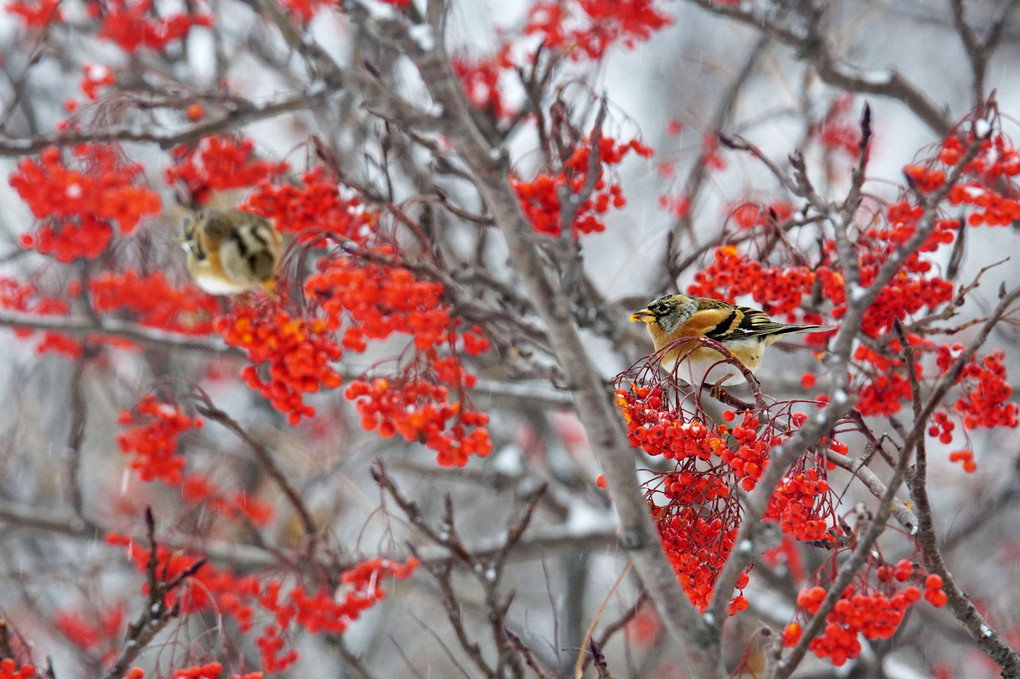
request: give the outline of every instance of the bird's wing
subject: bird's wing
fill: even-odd
[[[751,310],[732,305],[721,301],[704,298],[699,300],[699,309],[686,320],[682,327],[682,335],[693,336],[703,336],[713,339],[720,340],[732,335],[734,329],[739,328],[745,323],[745,312]]]
[[[686,326],[692,330],[697,329],[696,334],[717,340],[735,339],[766,336],[774,334],[793,331],[793,327],[773,321],[764,311],[744,306],[737,306],[718,300],[705,299],[699,301],[700,309],[687,322]]]
[[[206,223],[204,229],[207,238],[210,243],[221,243],[228,239],[233,229],[234,224],[231,218],[227,213],[216,211],[211,211],[206,217]]]

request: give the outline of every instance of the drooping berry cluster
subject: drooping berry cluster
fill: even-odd
[[[166,182],[171,185],[178,183],[199,204],[206,204],[211,192],[252,187],[268,181],[280,178],[288,169],[287,162],[274,163],[257,158],[254,151],[254,142],[249,139],[224,136],[204,137],[196,146],[177,146],[171,152],[174,164],[166,170]]]
[[[645,485],[647,501],[656,520],[661,540],[679,579],[692,603],[704,610],[710,601],[717,577],[733,549],[743,514],[738,499],[739,491],[752,491],[769,461],[769,453],[808,418],[803,414],[790,412],[790,403],[783,405],[785,429],[777,431],[778,418],[767,410],[744,412],[740,423],[733,425],[713,422],[703,411],[688,412],[686,398],[668,379],[661,377],[654,357],[649,364],[618,377],[616,399],[626,421],[631,444],[652,456],[660,456],[677,462],[673,471],[654,473]],[[840,532],[834,510],[834,498],[826,480],[827,465],[809,453],[797,461],[770,501],[765,518],[777,521],[784,533],[801,541],[832,541]],[[730,613],[741,610],[747,603],[738,597],[731,602]],[[733,422],[737,414],[727,410],[722,414],[724,421]],[[829,446],[845,453],[845,445],[831,440]],[[648,386],[642,386],[634,380],[646,379]]]
[[[295,234],[299,242],[304,243],[327,237],[340,237],[360,243],[375,231],[379,216],[377,212],[367,208],[358,194],[352,191],[344,191],[333,181],[328,179],[322,166],[318,166],[302,174],[300,184],[290,183],[273,184],[262,182],[246,200],[253,212],[271,218],[282,232]]]
[[[410,577],[420,564],[414,556],[403,563],[377,557],[358,564],[341,575],[341,588],[335,593],[324,587],[310,595],[304,587],[296,586],[283,596],[279,581],[270,581],[258,595],[258,604],[274,617],[274,622],[266,626],[257,641],[262,658],[263,669],[267,672],[283,671],[300,657],[295,649],[287,649],[286,635],[289,628],[298,626],[311,633],[342,633],[367,610],[386,596],[381,583],[388,578],[406,579]]]
[[[865,573],[845,589],[826,618],[824,631],[809,642],[809,649],[819,657],[826,658],[834,665],[840,666],[860,653],[861,647],[858,634],[872,640],[890,638],[897,630],[907,609],[922,599],[921,584],[924,590],[923,597],[936,608],[945,605],[947,598],[942,588],[942,578],[936,574],[925,575],[908,560],[903,559],[894,566],[883,565],[875,569],[879,587],[871,585]],[[798,608],[810,615],[817,613],[827,593],[823,587],[815,586],[801,591],[797,599]],[[792,621],[783,632],[783,641],[786,646],[794,646],[802,636],[802,625]],[[894,584],[911,582],[915,582],[899,590]]]
[[[1009,401],[1014,389],[1006,380],[1005,355],[1000,349],[983,356],[975,355],[964,365],[955,382],[961,385],[963,394],[955,401],[953,408],[961,417],[965,429],[1005,427],[1015,429],[1018,425],[1018,404]],[[937,350],[936,360],[943,375],[949,370],[963,349],[962,344],[940,345]]]
[[[216,318],[215,328],[229,345],[241,348],[248,354],[252,364],[243,369],[241,376],[248,386],[263,395],[279,411],[286,414],[291,424],[296,424],[304,417],[314,416],[316,410],[304,401],[304,395],[340,386],[342,378],[331,364],[341,358],[342,351],[332,338],[326,321],[320,318],[295,317],[272,302],[266,301],[260,309],[253,306],[235,305],[231,313]]]
[[[669,17],[656,8],[654,0],[579,0],[568,2],[556,2],[552,0],[541,0],[531,6],[524,34],[541,36],[543,45],[549,49],[562,50],[574,60],[586,59],[600,60],[611,45],[621,44],[628,49],[650,37],[652,33],[670,24]]]
[[[362,425],[387,437],[397,433],[409,441],[419,441],[437,452],[437,461],[444,466],[463,466],[471,455],[485,456],[491,451],[486,415],[471,408],[464,400],[464,389],[474,385],[474,377],[467,373],[454,349],[460,341],[464,354],[477,354],[488,349],[488,343],[476,327],[459,334],[449,306],[442,301],[442,285],[416,277],[410,270],[394,264],[376,263],[348,256],[320,261],[320,272],[308,278],[304,289],[325,316],[327,328],[335,332],[342,330],[341,344],[350,351],[365,351],[368,340],[380,341],[399,333],[410,337],[415,354],[390,377],[354,381],[345,393],[362,415]],[[385,260],[394,256],[391,248],[383,246],[373,249],[374,255]]]
[[[783,532],[801,541],[814,541],[832,544],[836,541],[831,528],[834,511],[827,481],[824,477],[824,467],[821,471],[815,468],[805,469],[805,461],[801,460],[784,478],[771,497],[764,518],[778,521]]]
[[[213,319],[221,310],[215,298],[201,292],[193,286],[182,288],[171,285],[161,270],[143,275],[131,267],[121,272],[103,272],[91,278],[88,282],[89,295],[95,311],[101,313],[128,311],[132,313],[136,322],[142,325],[195,335],[207,335],[213,331]]]
[[[92,0],[85,5],[90,17],[101,19],[101,25],[97,34],[101,38],[114,42],[126,52],[135,53],[142,47],[155,51],[161,51],[170,43],[184,38],[194,26],[212,26],[212,16],[195,12],[167,14],[154,12],[153,0],[106,0],[102,3]]]
[[[54,617],[54,625],[72,644],[82,651],[102,659],[104,663],[112,662],[116,657],[120,645],[119,641],[125,626],[127,609],[123,600],[90,613],[87,619],[80,611],[73,609],[59,610]]]
[[[70,302],[64,298],[41,295],[34,285],[6,277],[0,277],[0,308],[43,316],[66,314],[70,308]],[[53,351],[77,360],[82,354],[82,345],[79,340],[57,332],[44,332],[35,349],[40,353]],[[24,328],[14,327],[15,336],[25,338],[32,336],[34,331]]]
[[[25,232],[21,238],[21,247],[33,249],[66,263],[80,258],[94,259],[107,250],[116,224],[121,233],[130,233],[145,215],[157,214],[162,209],[159,195],[139,182],[143,177],[143,168],[126,160],[110,146],[82,145],[71,149],[72,161],[66,161],[60,149],[53,147],[44,148],[37,160],[26,158],[19,161],[17,171],[10,178],[10,184],[31,209],[35,217],[43,222],[35,234]]]
[[[25,663],[19,666],[13,658],[0,659],[0,679],[34,679],[36,676],[36,669],[31,663]]]
[[[378,430],[380,436],[387,439],[397,433],[408,441],[418,441],[437,452],[437,463],[443,466],[464,466],[471,455],[486,456],[492,449],[487,427],[489,417],[484,413],[466,408],[458,401],[450,402],[449,389],[430,380],[416,380],[394,383],[388,380],[380,378],[371,381],[359,380],[352,382],[345,392],[346,397],[355,402],[355,406],[362,418],[361,425],[367,430]]]
[[[560,191],[563,186],[572,194],[580,193],[588,182],[591,149],[588,140],[584,140],[563,163],[562,168],[554,172],[543,172],[530,181],[511,176],[511,181],[523,209],[536,231],[557,237],[563,231]],[[611,207],[620,208],[627,204],[618,181],[606,178],[606,168],[619,164],[631,150],[640,156],[649,157],[653,150],[635,140],[619,143],[610,137],[600,137],[598,145],[598,164],[593,194],[579,206],[570,227],[572,236],[576,239],[581,234],[605,231],[605,224],[601,219]]]
[[[172,404],[158,401],[153,394],[144,394],[133,410],[122,410],[117,422],[127,429],[117,436],[117,442],[122,452],[133,456],[129,466],[137,471],[142,481],[160,481],[174,487],[182,481],[182,471],[186,465],[186,459],[177,453],[179,435],[187,430],[200,428],[203,420],[185,415],[180,408]]]

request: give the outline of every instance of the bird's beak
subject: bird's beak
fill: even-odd
[[[654,321],[656,317],[655,313],[648,309],[644,308],[632,314],[630,317],[631,322],[641,321],[646,323],[650,323]]]

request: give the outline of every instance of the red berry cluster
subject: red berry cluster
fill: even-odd
[[[377,430],[384,439],[398,434],[409,441],[417,441],[437,452],[437,463],[443,466],[464,466],[471,455],[486,456],[491,452],[491,443],[487,427],[489,417],[484,413],[463,407],[461,401],[450,402],[448,389],[430,380],[415,380],[395,382],[379,378],[371,381],[359,380],[352,382],[345,392],[346,397],[355,402],[355,406],[362,418],[361,425],[367,430]]]
[[[172,679],[218,679],[222,676],[223,668],[222,664],[218,662],[211,662],[205,665],[197,665],[184,669],[178,669],[173,672]],[[231,674],[229,679],[263,679],[263,672],[254,672],[242,675],[236,674]],[[144,672],[138,678],[144,677]]]
[[[977,468],[973,453],[970,449],[962,449],[964,450],[952,451],[949,455],[949,461],[954,463],[959,462],[966,473],[974,473]]]
[[[37,160],[26,158],[19,161],[17,171],[10,178],[10,184],[30,207],[35,217],[46,221],[36,234],[24,233],[21,238],[22,247],[36,249],[65,263],[79,258],[94,259],[105,251],[112,237],[114,222],[125,235],[133,230],[143,216],[160,212],[161,204],[158,194],[144,186],[136,186],[136,181],[143,177],[143,168],[133,163],[125,162],[114,149],[105,146],[81,145],[72,149],[73,163],[66,163],[60,149],[53,147],[44,148]],[[72,164],[79,164],[83,169],[73,169]]]
[[[181,289],[171,285],[161,270],[142,275],[135,268],[129,268],[122,272],[103,272],[91,278],[88,282],[89,295],[95,311],[105,313],[128,311],[132,313],[136,322],[142,325],[194,335],[205,335],[213,332],[213,319],[221,309],[215,297],[201,292],[193,286]]]
[[[512,176],[511,181],[523,209],[536,231],[558,237],[562,232],[559,188],[566,186],[571,194],[579,193],[587,183],[591,150],[589,146],[589,140],[584,140],[565,161],[561,169],[554,173],[542,173],[529,182]],[[620,163],[626,155],[632,151],[643,157],[651,157],[652,149],[635,140],[620,144],[607,135],[599,138],[598,151],[599,164],[593,193],[578,209],[570,228],[575,240],[579,235],[603,231],[606,225],[600,220],[612,207],[621,208],[626,204],[619,182],[606,179],[606,168]]]
[[[912,394],[904,363],[901,357],[903,348],[899,339],[894,339],[883,346],[876,344],[874,348],[861,344],[855,350],[853,356],[856,373],[854,380],[859,397],[858,410],[864,415],[892,415],[899,411],[903,403],[912,398]],[[934,350],[934,343],[915,333],[907,333],[907,339],[916,357]],[[924,376],[924,364],[916,359],[913,368],[919,379]]]
[[[20,16],[26,27],[32,29],[44,29],[54,22],[62,22],[64,18],[59,6],[61,0],[12,0],[3,7],[8,13]],[[0,674],[0,679],[5,675]]]
[[[895,633],[908,607],[922,599],[921,585],[924,599],[936,607],[943,607],[947,601],[942,578],[935,574],[926,575],[908,559],[902,559],[894,565],[882,564],[874,571],[881,590],[877,589],[868,582],[866,573],[859,577],[858,582],[847,587],[826,618],[826,625],[822,634],[810,641],[809,648],[819,657],[828,657],[833,664],[839,666],[858,655],[861,648],[858,638],[859,633],[869,639],[888,639]],[[799,592],[797,606],[808,614],[816,614],[826,596],[826,590],[818,585]],[[785,646],[793,646],[799,641],[802,632],[800,624],[792,621],[784,630],[783,639]],[[900,590],[896,590],[896,583],[912,583]]]
[[[562,50],[573,60],[587,59],[600,60],[611,45],[620,43],[627,48],[633,48],[638,42],[647,40],[654,32],[670,24],[670,18],[656,9],[654,0],[577,0],[573,2],[557,2],[553,0],[540,0],[529,8],[528,20],[523,34],[541,36],[543,45],[549,49]]]
[[[271,218],[281,232],[294,233],[302,244],[327,236],[342,237],[359,243],[375,231],[378,214],[366,207],[358,194],[349,191],[344,194],[338,185],[327,177],[322,167],[318,166],[302,175],[300,184],[292,183],[271,184],[266,182],[260,184],[246,201],[255,213]]]
[[[320,261],[320,272],[308,278],[305,287],[306,293],[325,315],[326,326],[335,333],[344,327],[341,342],[347,350],[359,352],[367,348],[366,339],[383,340],[397,333],[411,336],[415,356],[390,378],[355,381],[345,393],[355,403],[367,431],[377,429],[382,436],[402,435],[407,441],[419,441],[437,452],[437,460],[443,466],[463,466],[471,455],[487,455],[491,449],[486,415],[470,408],[462,400],[450,400],[453,393],[462,396],[464,388],[474,384],[474,377],[466,372],[458,356],[449,352],[461,339],[464,352],[470,355],[485,351],[489,345],[476,326],[460,335],[456,330],[449,306],[442,301],[443,288],[439,283],[420,279],[403,267],[344,257]],[[380,258],[391,259],[394,251],[384,246],[373,250]]]
[[[763,310],[772,315],[786,314],[787,320],[794,321],[793,312],[801,308],[803,295],[810,294],[816,275],[804,266],[766,267],[759,261],[740,255],[736,246],[728,245],[717,248],[714,253],[714,262],[703,270],[695,273],[693,283],[687,287],[687,294],[720,299],[735,302],[737,297],[750,294]]]
[[[90,612],[91,621],[75,610],[62,610],[56,613],[54,623],[57,629],[73,644],[81,650],[101,659],[104,664],[115,659],[120,646],[120,636],[123,632],[127,611],[124,602],[118,602],[106,608]]]
[[[616,390],[617,402],[627,422],[630,443],[651,455],[660,455],[677,463],[674,471],[656,475],[646,485],[646,496],[659,528],[660,538],[679,580],[693,604],[704,610],[708,605],[717,578],[732,549],[739,525],[740,510],[735,491],[738,486],[751,490],[767,459],[767,451],[779,441],[767,426],[756,432],[757,418],[748,413],[742,423],[731,430],[725,425],[708,424],[689,416],[674,403],[668,401],[661,386],[643,387],[632,383]],[[740,594],[729,603],[731,615],[747,607],[747,600]],[[740,580],[746,584],[746,573]]]
[[[112,69],[106,65],[95,63],[85,63],[82,68],[82,72],[81,89],[88,99],[93,100],[97,99],[101,88],[109,87],[115,84],[115,77]]]
[[[211,192],[256,186],[266,181],[280,177],[287,171],[288,165],[284,162],[274,163],[256,158],[254,154],[254,144],[250,139],[221,136],[210,136],[202,139],[197,146],[177,146],[170,152],[175,164],[166,170],[166,182],[171,185],[179,181],[189,195],[199,204],[207,203]]]
[[[951,220],[940,220],[920,251],[909,256],[899,271],[881,290],[872,305],[867,309],[861,326],[864,333],[872,337],[881,337],[891,331],[896,320],[902,321],[925,308],[933,310],[954,299],[954,284],[933,274],[932,262],[921,256],[923,252],[932,251],[941,245],[952,242],[957,221]],[[879,270],[901,243],[915,232],[924,211],[902,200],[886,209],[890,229],[871,228],[858,239],[858,254],[860,265],[860,285],[870,286]],[[834,244],[826,247],[834,253]]]
[[[717,579],[732,550],[739,528],[739,511],[722,511],[723,506],[733,508],[733,503],[723,498],[694,505],[671,504],[661,507],[652,506],[651,511],[658,527],[660,539],[680,583],[692,604],[704,613],[710,603]]]
[[[210,480],[206,475],[196,472],[190,472],[184,476],[180,486],[181,498],[189,505],[195,506],[201,505],[211,511],[215,516],[232,519],[242,516],[254,526],[264,526],[275,517],[275,512],[272,504],[251,495],[245,491],[227,491]]]
[[[949,193],[949,202],[954,205],[966,205],[972,208],[968,215],[968,225],[1008,226],[1020,218],[1020,204],[1013,180],[1020,172],[1020,154],[1009,139],[998,129],[1000,122],[997,115],[990,123],[993,127],[992,133],[982,142],[979,155],[966,166],[963,180],[952,187]],[[974,140],[974,121],[965,121],[945,140],[937,160],[945,165],[954,165],[958,163],[966,147]]]
[[[98,37],[114,42],[127,52],[134,53],[143,47],[156,51],[162,50],[171,42],[183,39],[194,26],[212,26],[212,15],[196,13],[181,13],[165,15],[154,11],[152,0],[106,0],[101,3],[95,0],[90,0],[85,7],[92,18],[101,18],[101,25],[98,32]]]
[[[964,365],[957,379],[963,390],[963,394],[954,404],[954,409],[962,418],[964,428],[968,430],[999,427],[1014,428],[1018,427],[1018,404],[1009,401],[1014,389],[1008,382],[1004,363],[1005,355],[1001,349],[983,356],[975,355]],[[941,345],[937,348],[936,359],[942,374],[946,373],[964,348],[961,344]]]
[[[511,55],[511,43],[504,43],[495,55],[470,60],[464,56],[454,57],[451,61],[455,73],[459,80],[470,103],[480,110],[490,113],[493,118],[500,122],[509,122],[517,112],[517,108],[505,97],[501,83],[512,74],[514,65]]]
[[[782,442],[781,437],[775,435],[771,420],[762,427],[756,414],[747,412],[742,423],[732,428],[729,433],[735,441],[727,446],[722,446],[718,451],[721,460],[732,469],[736,478],[741,480],[740,486],[745,491],[749,492],[754,489],[768,460],[769,451]]]
[[[202,427],[202,420],[184,415],[180,408],[172,404],[160,402],[151,394],[145,394],[132,411],[122,410],[117,422],[128,429],[117,436],[117,443],[123,453],[134,456],[129,466],[137,471],[144,482],[157,480],[174,487],[182,481],[182,471],[186,465],[186,458],[177,454],[178,437],[182,432]]]
[[[937,437],[940,443],[947,445],[951,443],[953,439],[953,431],[956,424],[952,421],[947,413],[939,411],[934,413],[932,420],[933,424],[929,427],[928,432],[929,436]]]
[[[241,376],[249,387],[263,395],[278,411],[287,414],[290,424],[296,424],[304,417],[312,417],[316,411],[304,402],[303,394],[318,392],[321,388],[334,389],[341,385],[341,377],[331,364],[341,358],[343,352],[332,339],[326,321],[320,318],[297,318],[273,303],[266,302],[261,311],[253,306],[235,305],[231,312],[214,320],[214,327],[229,345],[238,347],[247,352],[252,364],[243,369]]]
[[[779,521],[780,527],[784,533],[802,541],[816,541],[834,544],[835,539],[830,528],[833,524],[834,511],[829,486],[825,476],[825,469],[804,469],[803,461],[798,463],[777,487],[770,499],[764,518]]]
[[[662,389],[632,386],[627,389],[618,389],[616,393],[617,402],[627,422],[630,444],[653,456],[661,455],[667,459],[680,461],[696,458],[707,462],[726,445],[722,437],[726,433],[711,429],[700,421],[688,418],[682,410],[677,410],[664,401]]]
[[[298,651],[291,649],[286,651],[285,633],[294,624],[314,634],[322,632],[340,634],[365,611],[386,597],[380,583],[390,577],[401,579],[409,578],[420,564],[414,556],[403,563],[377,557],[361,563],[341,575],[341,588],[337,594],[323,587],[311,595],[301,586],[293,588],[285,597],[281,597],[281,587],[278,581],[269,582],[258,597],[259,604],[275,617],[275,622],[265,627],[257,642],[262,657],[263,671],[268,672],[282,671],[298,660]]]
[[[167,593],[165,604],[171,607],[175,600],[180,604],[182,613],[194,613],[213,609],[221,615],[235,619],[241,632],[251,631],[254,613],[253,605],[262,587],[255,576],[238,576],[228,571],[218,569],[206,561],[191,576],[184,587]],[[156,550],[157,572],[164,581],[172,581],[197,563],[200,557],[160,546]],[[128,559],[141,574],[147,572],[150,555],[150,549],[127,535],[110,532],[104,537],[107,544],[126,548]],[[144,594],[148,592],[148,584],[142,586]]]
[[[731,220],[743,229],[750,229],[776,223],[781,223],[790,217],[793,212],[793,205],[787,200],[775,200],[765,204],[750,202],[745,202],[729,207],[725,210]]]
[[[0,679],[34,679],[36,676],[36,669],[31,663],[25,663],[19,667],[15,660],[11,658],[0,659]]]
[[[38,295],[36,287],[29,283],[24,283],[12,278],[0,277],[0,308],[40,315],[65,315],[70,309],[70,302],[66,299]],[[82,345],[78,340],[63,334],[46,331],[35,349],[40,353],[55,351],[76,360],[82,353]],[[34,331],[22,328],[15,328],[14,333],[17,337],[26,338],[32,335]]]
[[[170,487],[179,489],[181,497],[190,506],[201,504],[214,511],[217,516],[229,518],[243,516],[254,525],[264,525],[274,517],[272,505],[241,491],[226,491],[199,472],[183,473],[188,461],[177,453],[179,435],[187,430],[200,428],[204,422],[200,419],[188,417],[175,405],[157,401],[153,395],[147,394],[140,399],[133,411],[123,410],[118,420],[120,425],[129,428],[117,436],[118,444],[123,453],[136,456],[130,462],[130,468],[137,470],[141,480],[146,482],[159,481]]]
[[[811,640],[808,648],[819,657],[828,659],[833,665],[841,666],[849,659],[856,658],[862,648],[857,636],[861,634],[870,639],[888,639],[894,634],[908,607],[920,600],[921,594],[917,586],[910,586],[894,594],[890,597],[878,591],[858,593],[852,584],[845,590],[833,609],[826,618],[826,625],[822,634]],[[812,614],[817,611],[826,595],[825,589],[817,586],[799,593],[797,601],[798,606]],[[790,628],[797,623],[791,623],[784,635],[784,643],[795,643],[799,636]]]
[[[326,317],[330,330],[339,330],[345,315],[351,322],[344,336],[344,346],[353,351],[364,351],[363,337],[381,341],[395,333],[410,334],[418,350],[432,349],[450,341],[452,323],[449,307],[442,302],[443,286],[438,283],[417,278],[407,268],[374,263],[360,259],[342,257],[319,261],[319,272],[309,277],[304,288],[308,297],[314,299]],[[392,257],[392,250],[385,246],[375,249],[380,256]]]
[[[834,152],[839,151],[845,153],[851,160],[856,160],[860,153],[861,132],[854,105],[854,95],[850,93],[843,93],[835,98],[827,111],[823,120],[809,129],[809,135],[820,143],[826,150]]]

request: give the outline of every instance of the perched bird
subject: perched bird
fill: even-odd
[[[787,334],[825,330],[819,325],[788,325],[772,321],[763,311],[714,299],[676,294],[660,296],[631,316],[629,320],[646,322],[656,350],[660,350],[676,340],[686,337],[703,337],[718,341],[725,347],[752,373],[760,366],[764,350]],[[720,353],[695,340],[679,343],[662,356],[661,365],[671,373],[678,363],[686,360],[688,364],[680,369],[678,376],[696,385],[704,383],[710,369],[715,386],[734,376],[740,375],[740,370],[728,363],[719,363],[725,359]]]
[[[184,220],[183,247],[188,254],[188,268],[199,287],[212,294],[235,294],[258,287],[271,291],[282,254],[282,237],[270,221],[258,215],[235,209],[222,210],[202,209]]]

